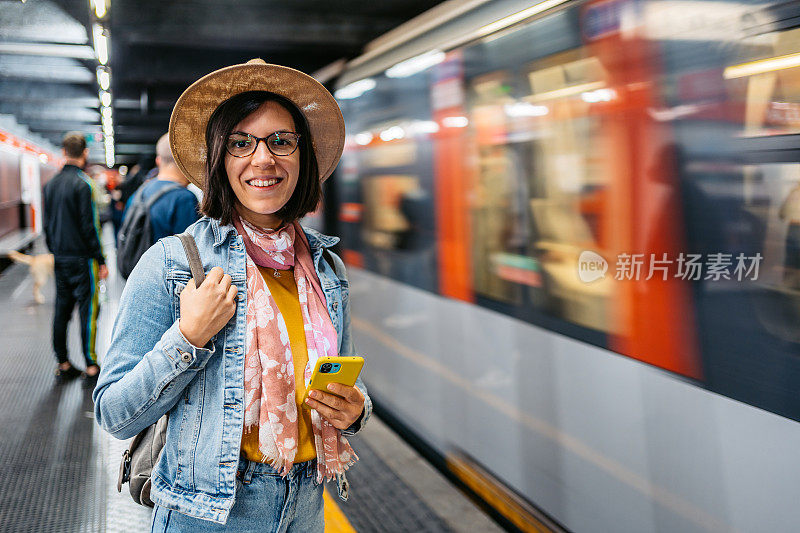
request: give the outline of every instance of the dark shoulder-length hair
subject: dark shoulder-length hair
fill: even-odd
[[[218,219],[226,225],[232,222],[236,197],[232,189],[225,169],[226,141],[236,125],[266,102],[276,102],[287,110],[291,115],[297,131],[300,135],[300,165],[298,182],[290,199],[276,214],[284,223],[294,221],[315,210],[321,198],[321,189],[317,161],[311,140],[310,128],[305,118],[296,105],[286,98],[277,94],[265,91],[250,91],[233,96],[218,106],[209,119],[206,130],[207,161],[206,166],[206,179],[201,210],[207,216]]]

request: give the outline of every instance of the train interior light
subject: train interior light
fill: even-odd
[[[403,78],[408,77],[428,69],[444,61],[445,57],[444,51],[434,50],[429,52],[419,55],[403,61],[389,68],[385,72],[386,76],[390,78]]]

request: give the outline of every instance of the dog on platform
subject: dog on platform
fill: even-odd
[[[33,295],[36,303],[41,304],[45,302],[45,300],[41,290],[47,281],[48,277],[53,274],[54,266],[54,256],[51,254],[29,255],[23,254],[13,250],[8,252],[8,255],[14,262],[28,265],[33,281]]]

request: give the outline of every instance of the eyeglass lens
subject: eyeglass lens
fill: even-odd
[[[263,140],[266,144],[269,151],[273,154],[279,156],[286,156],[291,154],[297,149],[299,136],[295,133],[289,132],[276,132],[265,138],[259,138],[246,134],[235,133],[230,135],[226,143],[226,148],[229,153],[236,157],[244,157],[250,155],[255,152],[258,142]]]

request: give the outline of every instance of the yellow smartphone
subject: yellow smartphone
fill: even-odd
[[[311,390],[318,390],[333,394],[333,393],[326,389],[329,383],[338,383],[353,387],[354,386],[364,364],[364,358],[357,356],[331,357],[326,356],[318,358],[309,384],[302,402],[304,408],[311,409],[306,402],[308,394]]]

